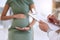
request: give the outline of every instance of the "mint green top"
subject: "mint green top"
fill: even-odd
[[[12,8],[13,14],[23,13],[23,14],[27,16],[27,18],[23,19],[14,19],[12,25],[13,28],[17,26],[20,27],[25,27],[29,25],[29,17],[28,13],[30,9],[29,10],[29,5],[33,4],[33,0],[7,0],[6,4],[7,4]]]
[[[18,19],[13,19],[13,22],[11,27],[9,31],[9,35],[8,33],[9,37],[8,35],[8,40],[33,40],[33,36],[32,33],[33,33],[32,29],[31,29],[27,31],[21,31],[14,28],[17,27],[27,27],[29,24],[29,17],[28,13],[30,9],[29,10],[29,5],[33,4],[33,1],[31,0],[7,0],[6,4],[7,4],[12,8],[13,14],[24,13],[22,14],[26,15],[26,18]]]
[[[7,3],[12,9],[14,13],[22,13],[20,12],[24,13],[28,13],[29,9],[29,5],[34,3],[33,2],[32,0],[7,0],[7,1],[6,5]]]

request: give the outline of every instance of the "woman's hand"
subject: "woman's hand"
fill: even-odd
[[[27,31],[30,30],[30,27],[23,27],[25,28],[16,27],[17,30]]]
[[[18,30],[24,30],[24,28],[16,27],[14,27]]]
[[[17,19],[24,18],[25,18],[27,17],[23,14],[15,14],[13,17]]]
[[[27,31],[31,29],[30,27],[25,27],[24,30]]]
[[[39,24],[39,28],[45,32],[47,32],[49,27],[48,24],[42,21],[40,21]]]
[[[52,24],[58,23],[58,21],[55,15],[48,15],[48,17],[47,17],[49,22],[54,23]]]

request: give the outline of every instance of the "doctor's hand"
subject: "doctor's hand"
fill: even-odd
[[[49,22],[53,23],[54,24],[58,23],[57,17],[54,15],[48,15],[48,17],[47,17]]]
[[[25,18],[27,17],[23,14],[15,14],[13,17],[17,19],[24,18]]]
[[[47,32],[49,27],[48,24],[42,21],[39,22],[39,27],[42,31]]]

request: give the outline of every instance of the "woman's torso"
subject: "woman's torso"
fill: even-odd
[[[18,14],[22,13],[27,16],[25,17],[27,18],[17,19],[13,19],[12,25],[11,28],[15,28],[16,26],[19,27],[25,27],[29,25],[29,18],[28,14],[29,10],[29,6],[27,0],[12,0],[11,4],[10,2],[10,7],[12,8],[13,14]]]

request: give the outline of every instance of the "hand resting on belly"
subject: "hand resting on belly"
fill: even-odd
[[[15,27],[17,30],[26,31],[30,30],[30,27],[26,27],[22,28],[18,27]]]
[[[15,13],[14,18],[18,19],[22,18],[26,18],[27,17],[23,14],[16,14]]]

